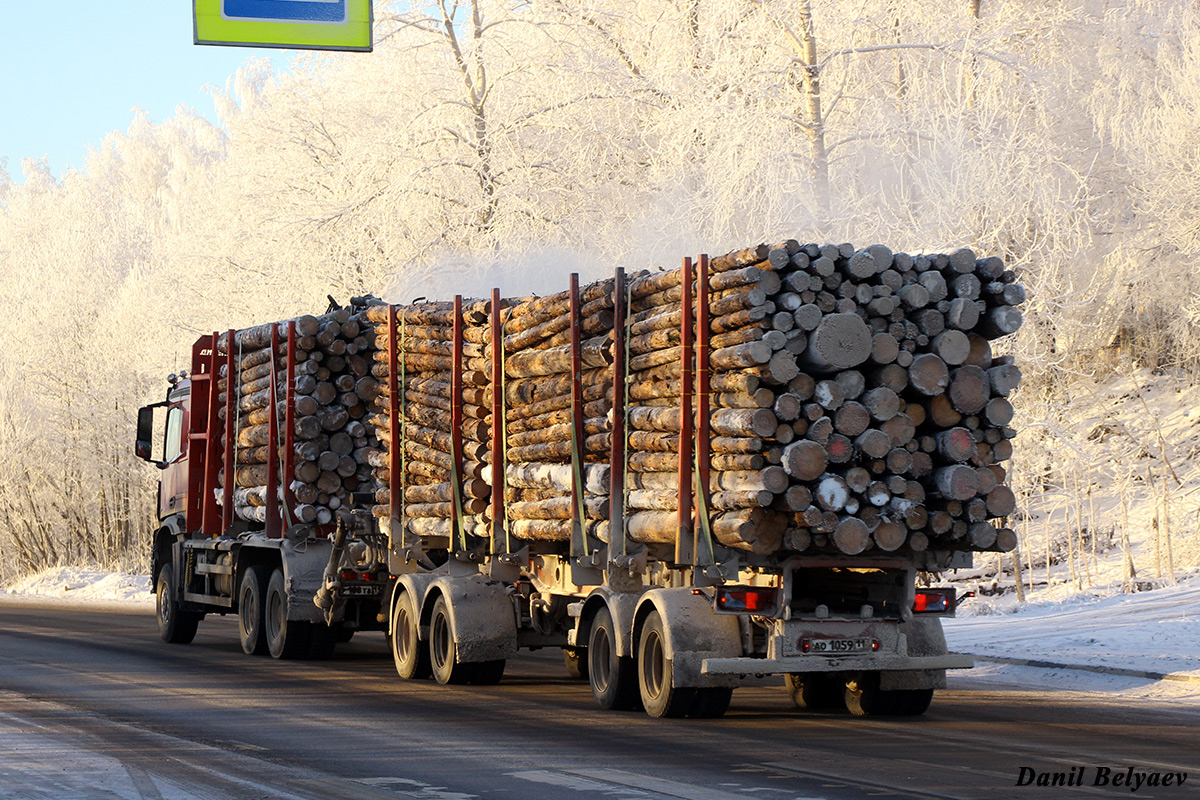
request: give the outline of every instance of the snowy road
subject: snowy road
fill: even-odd
[[[1129,788],[1091,785],[1100,769],[1189,774],[1184,786],[1140,787],[1136,798],[1200,798],[1200,714],[1162,704],[1128,708],[1097,695],[1041,694],[956,679],[919,720],[862,720],[842,714],[796,714],[776,682],[761,681],[736,693],[730,715],[719,721],[656,721],[639,714],[601,713],[584,685],[566,680],[556,653],[538,652],[513,661],[503,683],[495,687],[444,687],[396,680],[380,636],[364,636],[327,663],[281,662],[241,655],[234,619],[208,619],[192,646],[166,646],[157,640],[152,615],[0,603],[0,799],[247,800],[254,798],[426,798],[579,798],[727,800],[750,798],[989,798],[1129,795]],[[1084,767],[1085,785],[1068,789],[1017,788],[1022,767],[1045,773]]]

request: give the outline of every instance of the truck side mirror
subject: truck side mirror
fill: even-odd
[[[152,451],[154,434],[154,409],[166,407],[166,403],[159,403],[139,408],[135,446],[135,454],[138,458],[148,462],[157,463],[153,457]]]

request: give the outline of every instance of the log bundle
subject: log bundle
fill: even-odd
[[[504,500],[510,535],[517,540],[566,541],[571,538],[575,518],[588,535],[607,541],[609,508],[609,457],[612,445],[613,368],[612,361],[614,282],[610,279],[578,288],[576,316],[571,315],[571,292],[522,300],[503,310],[504,386],[493,388],[503,394],[505,471]],[[578,482],[572,466],[577,462],[582,466]],[[578,354],[572,344],[573,333],[576,338]]]
[[[369,457],[376,485],[373,515],[386,519],[392,516],[391,486],[401,486],[399,521],[405,533],[444,548],[457,535],[487,536],[489,518],[491,415],[489,312],[486,302],[466,302],[456,311],[454,302],[430,302],[395,307],[395,335],[389,333],[389,308],[380,306],[368,310],[367,317],[376,327],[373,374],[380,387],[370,419],[384,448]],[[456,401],[461,409],[461,420],[455,430]],[[400,481],[393,483],[391,469],[400,471]],[[455,342],[456,321],[461,329],[460,343]],[[398,395],[393,399],[390,389],[394,381]]]
[[[272,401],[282,420],[288,359],[295,364],[293,475],[281,475],[299,521],[325,523],[358,492],[374,493],[373,513],[435,547],[466,546],[465,537],[492,537],[495,480],[510,550],[522,542],[568,542],[576,531],[609,541],[612,469],[623,470],[624,534],[636,543],[674,545],[693,517],[713,545],[775,557],[789,553],[858,555],[933,550],[1008,550],[1015,546],[1014,532],[995,523],[1015,510],[1003,465],[1012,455],[1012,394],[1022,375],[1010,357],[994,355],[991,342],[1019,330],[1024,290],[1002,261],[964,249],[912,256],[883,246],[819,245],[789,241],[739,250],[704,262],[703,278],[691,268],[637,273],[619,287],[610,279],[545,297],[387,306],[372,300],[322,316],[299,318],[290,354],[285,332],[273,349],[271,324],[220,338],[219,351],[235,350],[237,375],[220,377],[219,389],[236,386],[234,508],[244,521],[265,520],[267,476],[284,461],[270,452],[269,424]],[[621,293],[626,324],[614,330],[614,299]],[[613,418],[618,392],[624,414]]]
[[[245,522],[261,523],[267,520],[268,486],[274,477],[277,500],[287,508],[287,522],[329,524],[337,510],[351,506],[351,494],[372,481],[368,458],[378,447],[373,428],[364,421],[377,392],[377,382],[371,375],[372,327],[366,317],[368,298],[356,298],[357,305],[335,309],[319,317],[308,315],[285,322],[259,326],[218,336],[217,353],[227,357],[232,347],[234,374],[230,376],[227,361],[220,367],[217,383],[220,419],[231,429],[233,475],[217,474],[222,493],[232,488],[233,514]],[[277,450],[271,450],[272,405],[275,412]],[[286,426],[290,397],[292,429],[290,438]],[[292,386],[288,385],[288,360],[292,361]],[[289,342],[289,323],[294,323],[295,337]],[[293,443],[290,458],[286,448],[289,437]]]
[[[711,508],[714,535],[722,544],[768,553],[782,537],[782,550],[850,554],[930,549],[1007,550],[1016,545],[1013,531],[992,524],[1012,512],[1015,501],[1001,464],[1011,456],[1013,408],[1007,398],[1021,378],[1011,358],[993,356],[990,342],[1019,329],[1024,290],[999,258],[979,258],[969,249],[913,256],[881,246],[819,245],[788,241],[727,254],[711,260],[712,457]],[[679,293],[664,273],[642,288],[635,281],[633,295],[652,290],[634,324],[653,325]],[[649,380],[674,378],[676,371],[668,366],[649,366],[630,386],[635,395],[653,395]],[[646,414],[658,421],[666,413],[630,408],[634,428]],[[734,533],[720,523],[722,512],[744,522]],[[657,313],[649,308],[655,297],[669,302]],[[646,502],[664,502],[666,497],[654,493]],[[662,484],[665,476],[638,480]]]

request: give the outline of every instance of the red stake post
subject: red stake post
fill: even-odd
[[[675,564],[689,564],[694,561],[692,508],[693,438],[693,330],[692,306],[693,263],[691,258],[684,258],[681,268],[681,371],[680,416],[681,425],[679,443],[678,529],[676,539]]]

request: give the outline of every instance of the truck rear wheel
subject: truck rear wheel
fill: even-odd
[[[391,648],[396,671],[402,679],[423,679],[432,676],[429,650],[423,646],[419,638],[419,619],[411,593],[406,591],[397,596],[392,611],[391,632]]]
[[[820,710],[843,707],[845,686],[834,675],[826,673],[794,673],[785,675],[785,685],[794,704],[797,708],[805,710]]]
[[[693,699],[687,715],[692,718],[699,718],[712,719],[722,717],[728,709],[731,702],[733,691],[733,687],[707,687],[695,689]]]
[[[245,653],[251,655],[265,655],[268,651],[268,643],[265,633],[264,600],[270,575],[268,569],[262,565],[254,565],[247,568],[243,575],[238,595],[238,613],[241,644]]]
[[[470,683],[475,676],[478,665],[456,662],[457,654],[453,627],[449,605],[444,596],[439,596],[435,602],[430,623],[429,644],[429,658],[433,676],[440,685]]]
[[[164,564],[159,571],[156,586],[156,605],[157,619],[160,637],[165,643],[184,644],[193,642],[202,614],[183,610],[178,599],[179,594],[171,564]]]
[[[844,697],[848,708],[854,716],[913,716],[923,714],[928,708],[933,696],[933,689],[915,690],[880,690],[880,677],[878,672],[867,672],[858,674],[847,681]]]
[[[617,656],[617,632],[610,612],[605,605],[597,612],[591,626],[587,651],[588,677],[591,688],[597,703],[606,710],[635,710],[640,704],[634,658]]]
[[[499,683],[503,676],[506,665],[506,659],[499,659],[475,663],[475,673],[470,682],[477,685],[494,685]]]
[[[674,686],[672,661],[666,657],[665,643],[666,639],[663,623],[657,610],[650,612],[642,627],[638,642],[637,671],[641,699],[646,713],[654,717],[680,717],[686,715],[692,706],[695,689]]]
[[[272,572],[268,585],[264,609],[265,622],[264,626],[270,655],[278,659],[294,659],[308,654],[310,629],[308,623],[288,620],[287,615],[288,603],[285,580],[282,570],[277,568]]]
[[[915,690],[904,690],[900,692],[902,696],[896,714],[905,716],[918,716],[924,714],[928,709],[932,701],[934,693],[934,689],[919,689]]]

